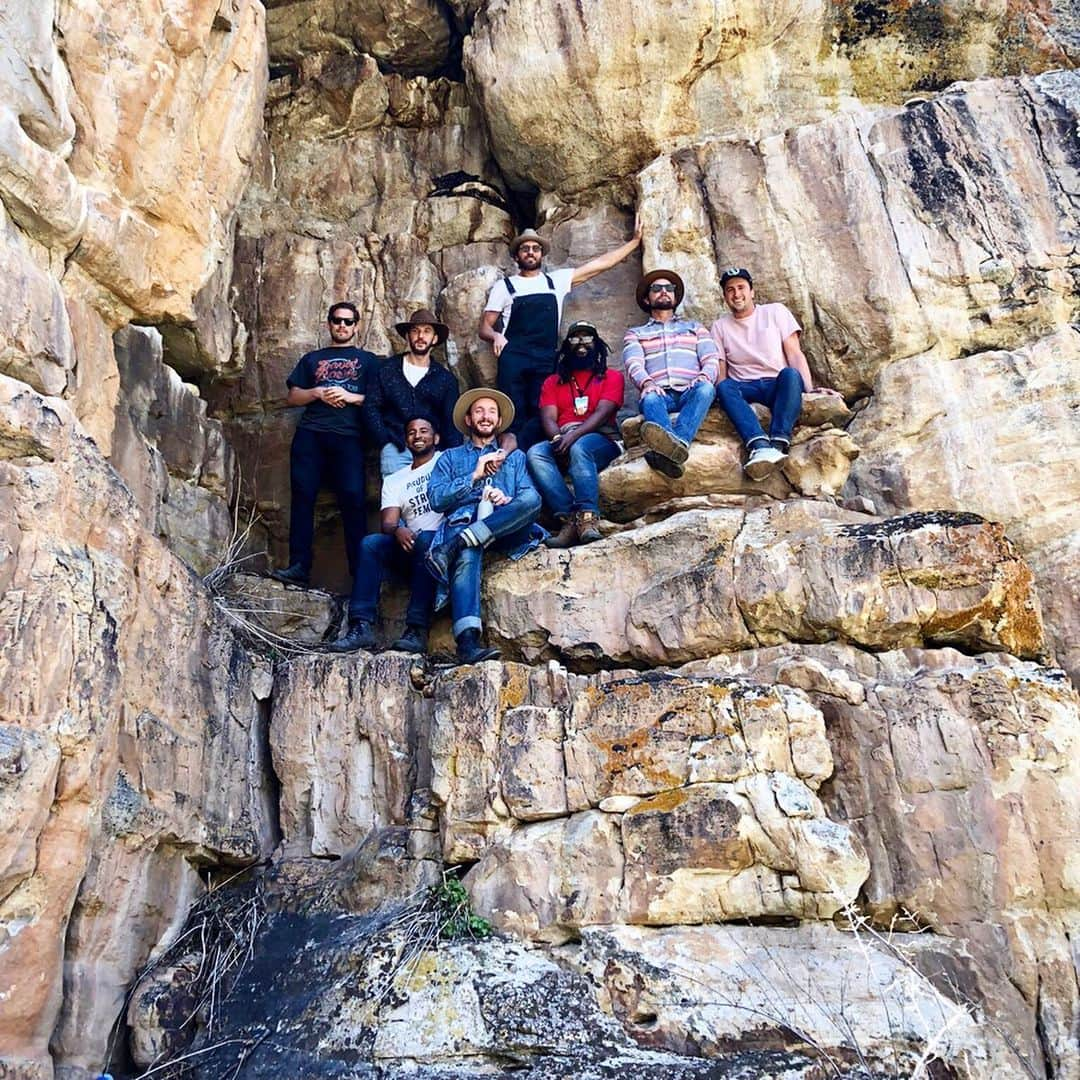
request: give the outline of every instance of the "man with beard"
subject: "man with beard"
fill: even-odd
[[[498,386],[511,400],[515,409],[514,423],[510,430],[523,450],[540,438],[539,397],[542,382],[553,372],[564,298],[572,289],[614,266],[639,246],[641,239],[641,224],[637,220],[633,237],[621,246],[576,268],[542,271],[541,263],[549,248],[548,242],[533,230],[527,228],[510,243],[510,252],[518,267],[518,274],[501,279],[493,286],[480,322],[479,337],[491,344],[498,361]],[[494,328],[501,318],[502,331]]]
[[[516,449],[503,457],[496,440],[500,432],[514,421],[514,405],[502,392],[483,387],[468,391],[459,398],[454,410],[454,423],[466,438],[462,445],[442,453],[433,470],[428,491],[432,509],[447,515],[428,551],[428,563],[436,579],[449,590],[458,658],[465,664],[498,657],[498,650],[481,645],[480,589],[483,551],[494,546],[516,560],[538,545],[544,531],[534,527],[542,503],[529,477],[524,454]],[[498,466],[489,474],[489,466]]]
[[[371,378],[363,411],[373,443],[381,448],[380,459],[381,474],[384,478],[413,463],[414,458],[405,442],[405,421],[419,413],[430,416],[441,432],[446,432],[445,446],[450,447],[460,444],[461,437],[452,424],[453,407],[459,392],[457,380],[442,364],[432,360],[432,350],[446,342],[449,332],[448,327],[437,319],[429,309],[418,309],[407,322],[397,323],[393,329],[409,343],[407,351],[384,360]]]
[[[675,313],[685,294],[682,279],[672,271],[659,269],[646,274],[639,282],[635,294],[639,306],[651,316],[645,324],[626,330],[622,357],[627,374],[640,391],[641,439],[647,450],[645,458],[650,467],[674,479],[681,477],[691,444],[714,398],[719,368],[718,349],[705,327],[695,321],[677,317]],[[680,414],[673,425],[669,417],[672,412]]]
[[[312,564],[315,502],[321,488],[327,484],[334,489],[343,522],[349,570],[355,576],[355,561],[365,530],[364,436],[361,410],[368,382],[379,358],[353,345],[359,314],[353,303],[341,302],[331,305],[327,321],[332,345],[304,354],[288,377],[287,405],[305,407],[292,441],[290,457],[291,502],[288,567],[271,575],[286,584],[307,585]]]
[[[754,481],[764,480],[786,462],[794,426],[801,411],[802,392],[815,390],[810,370],[800,344],[801,327],[787,307],[780,303],[756,304],[750,271],[732,266],[722,272],[720,283],[730,313],[715,321],[710,331],[720,350],[721,360],[717,399],[733,423],[749,454],[743,470]],[[771,414],[769,436],[765,434],[750,403],[766,404]]]
[[[364,537],[349,604],[347,633],[330,647],[331,651],[344,652],[373,648],[376,642],[374,629],[381,585],[388,569],[409,580],[411,587],[404,635],[393,644],[392,649],[418,653],[426,649],[436,587],[424,557],[444,515],[431,509],[428,492],[431,471],[438,459],[439,432],[430,417],[415,415],[405,423],[405,438],[412,462],[383,480],[381,506],[381,532]]]
[[[591,323],[578,321],[571,326],[558,356],[556,372],[545,380],[540,393],[540,421],[546,440],[535,443],[528,451],[526,463],[544,502],[561,523],[559,532],[545,541],[548,547],[567,548],[579,543],[589,543],[602,539],[598,527],[599,473],[619,455],[615,417],[624,400],[624,375],[607,367],[608,347]],[[568,473],[573,485],[572,493],[563,476]]]

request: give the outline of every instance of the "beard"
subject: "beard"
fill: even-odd
[[[424,342],[426,343],[410,344],[410,350],[413,355],[418,356],[424,356],[428,354],[434,346],[434,342]]]
[[[571,352],[570,359],[570,367],[574,370],[580,371],[592,368],[595,362],[597,354],[596,346],[592,346],[583,353],[576,349]]]
[[[674,298],[667,294],[661,294],[657,299],[650,301],[650,306],[651,310],[672,310],[676,307]]]

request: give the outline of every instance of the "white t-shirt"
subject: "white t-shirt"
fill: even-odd
[[[428,487],[430,475],[440,454],[437,450],[428,462],[415,470],[410,464],[384,478],[382,489],[381,508],[400,507],[405,525],[413,531],[432,531],[438,528],[444,517],[442,513],[432,510],[428,498]]]
[[[783,341],[801,328],[792,313],[781,303],[758,304],[748,318],[738,319],[729,313],[713,323],[711,333],[727,363],[727,377],[745,381],[774,377],[788,365],[783,350]]]
[[[403,357],[402,367],[404,376],[411,386],[415,387],[429,371],[429,366],[416,366]]]
[[[485,310],[501,312],[503,320],[503,333],[508,324],[513,300],[516,296],[525,296],[534,294],[551,292],[543,270],[535,276],[525,277],[514,275],[509,279],[515,291],[512,296],[507,289],[505,279],[501,277],[494,285],[489,295]],[[574,269],[568,267],[545,272],[552,280],[557,303],[558,319],[561,324],[564,299],[571,290],[571,285]]]

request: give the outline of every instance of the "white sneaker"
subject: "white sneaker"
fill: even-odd
[[[744,466],[745,473],[754,481],[761,481],[773,474],[787,459],[787,455],[777,448],[767,444],[755,446]]]

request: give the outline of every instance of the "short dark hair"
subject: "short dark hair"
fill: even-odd
[[[343,308],[351,311],[355,320],[359,323],[359,311],[354,303],[347,301],[333,303],[329,308],[327,314],[327,320],[329,321],[335,311]]]
[[[406,431],[411,423],[417,420],[423,421],[429,424],[435,434],[441,434],[439,426],[437,422],[430,414],[419,411],[415,411],[407,416],[402,430]]]

